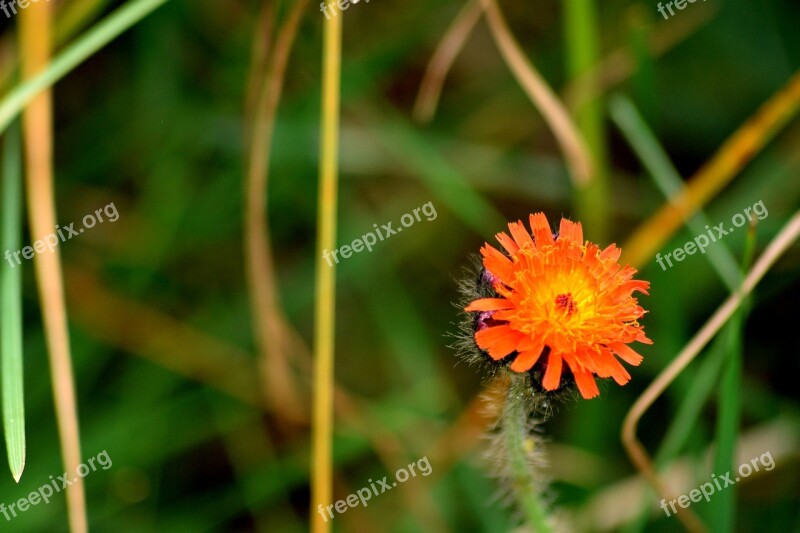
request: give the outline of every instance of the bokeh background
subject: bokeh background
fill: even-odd
[[[106,450],[114,464],[85,478],[91,531],[305,531],[309,529],[311,364],[314,312],[323,15],[313,1],[302,13],[288,60],[269,158],[267,216],[277,305],[285,319],[286,377],[276,398],[271,362],[260,357],[245,256],[246,178],[258,82],[276,37],[294,2],[172,0],[83,63],[54,86],[55,164],[58,222],[68,224],[114,201],[121,216],[63,244],[62,251],[84,458]],[[584,46],[598,62],[623,57],[629,67],[593,101],[606,192],[577,192],[552,133],[505,63],[483,18],[475,23],[447,74],[434,115],[423,121],[413,111],[429,60],[465,4],[451,1],[364,0],[344,12],[338,235],[340,246],[431,201],[438,214],[337,265],[334,463],[334,497],[338,499],[425,456],[433,470],[333,519],[334,531],[510,531],[519,518],[487,471],[484,432],[490,423],[477,397],[492,384],[450,350],[459,317],[457,285],[470,256],[507,222],[538,211],[583,221],[587,239],[621,245],[667,200],[607,112],[611,93],[632,100],[685,180],[694,174],[744,122],[789,81],[800,64],[800,5],[788,0],[695,2],[665,21],[653,2],[606,0],[597,4],[597,43],[572,38],[563,2],[502,0],[500,6],[523,52],[575,115],[566,93],[580,89],[574,47]],[[638,434],[652,454],[673,434],[664,463],[678,462],[685,476],[671,479],[682,494],[717,473],[707,459],[715,444],[727,358],[742,357],[737,447],[747,460],[770,451],[776,466],[729,489],[736,504],[732,531],[800,531],[798,303],[800,299],[800,248],[796,245],[771,269],[750,300],[740,327],[723,331],[644,417]],[[679,531],[682,525],[658,510],[658,499],[641,484],[619,441],[622,420],[635,399],[691,338],[730,292],[705,256],[695,255],[663,272],[652,255],[637,265],[653,289],[639,300],[649,312],[643,321],[654,346],[638,346],[645,359],[627,386],[602,385],[600,399],[565,402],[545,425],[552,505],[581,531]],[[770,214],[755,229],[756,257],[800,205],[800,122],[788,111],[786,124],[701,207],[715,225],[761,200]],[[0,484],[0,502],[11,503],[63,472],[37,290],[30,261],[24,267],[24,341],[28,461],[19,485],[8,475]],[[7,531],[67,531],[65,500],[61,496],[0,525]],[[87,7],[76,16],[75,35],[125,2],[54,2],[55,22],[75,4]],[[7,71],[22,53],[15,41],[16,21],[0,16]],[[748,233],[741,228],[718,243],[742,262]],[[668,253],[696,235],[683,227],[657,249]],[[695,503],[691,509],[713,525],[722,503]]]

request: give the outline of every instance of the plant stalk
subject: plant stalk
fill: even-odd
[[[314,338],[314,392],[312,426],[312,470],[311,523],[313,533],[330,532],[331,522],[324,519],[317,511],[317,505],[328,505],[332,499],[332,449],[335,328],[335,264],[329,266],[323,258],[323,252],[336,248],[339,130],[342,16],[333,16],[324,22],[323,39],[322,115],[321,124],[320,175],[318,198],[318,233],[316,259],[315,327]]]
[[[508,469],[507,473],[514,496],[529,526],[537,533],[549,533],[554,529],[545,504],[542,500],[541,490],[544,484],[540,476],[537,476],[532,461],[532,454],[539,452],[534,448],[540,445],[540,441],[532,436],[528,420],[530,412],[526,398],[529,393],[522,379],[515,379],[509,386],[502,417],[501,426],[502,437],[504,441]]]

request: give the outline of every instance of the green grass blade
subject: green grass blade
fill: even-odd
[[[22,265],[13,266],[4,260],[0,272],[0,299],[3,311],[0,320],[0,348],[2,360],[0,364],[2,383],[3,422],[9,465],[14,478],[18,483],[24,470],[26,451],[24,405],[24,388],[22,336],[22,290],[21,283]],[[20,143],[18,129],[14,127],[9,130],[5,140],[3,163],[2,203],[3,207],[2,234],[2,249],[11,252],[19,250],[21,243],[21,219],[22,215]]]
[[[734,355],[729,351],[730,345],[727,341],[741,329],[736,317],[725,328],[724,334],[713,347],[694,377],[690,386],[666,432],[655,458],[656,468],[662,468],[681,452],[694,429],[703,407],[710,397],[717,383],[723,367],[727,367],[724,374],[723,386],[727,377],[735,387],[735,379],[727,374],[736,371],[725,361],[727,354]],[[666,197],[670,198],[679,193],[683,186],[683,180],[666,153],[632,102],[628,98],[615,94],[609,101],[610,115],[658,187]],[[741,277],[736,261],[724,242],[719,242],[713,247],[709,247],[706,254],[711,265],[732,292],[738,288]],[[701,210],[686,223],[694,234],[703,234],[709,221]],[[644,524],[644,513],[626,531],[640,531]],[[734,404],[730,404],[732,415],[739,412]],[[718,468],[715,472],[727,472]],[[738,421],[738,414],[732,418]]]
[[[732,318],[725,339],[727,343],[727,357],[719,389],[719,408],[716,431],[716,442],[713,472],[719,475],[731,472],[732,479],[736,477],[735,467],[736,443],[739,431],[741,408],[743,341],[743,326],[747,311],[746,300]],[[710,523],[714,531],[724,532],[733,532],[736,509],[736,484],[728,489],[717,494],[710,506]],[[742,273],[746,272],[752,259],[755,247],[755,231],[748,231]]]
[[[17,86],[0,101],[0,133],[4,132],[12,120],[38,93],[52,85],[96,52],[168,0],[134,0],[120,8],[97,24],[55,57],[44,71],[27,81]]]
[[[667,198],[671,198],[678,194],[684,186],[682,178],[671,162],[668,156],[631,101],[621,95],[613,95],[609,101],[610,115],[642,163],[653,178],[656,184]],[[706,250],[706,256],[729,290],[737,290],[741,278],[736,260],[723,242],[718,242]],[[688,227],[696,235],[705,234],[705,227],[711,223],[700,209],[697,214],[688,221]]]
[[[604,103],[600,96],[583,105],[574,112],[576,122],[587,143],[591,156],[594,171],[589,185],[575,190],[575,207],[577,216],[595,240],[602,242],[606,241],[609,233],[609,208],[611,195],[609,178],[607,141],[603,125],[604,119]],[[600,25],[598,9],[599,3],[594,0],[569,0],[564,3],[564,14],[567,70],[570,77],[576,78],[597,65],[601,51],[600,46]],[[588,92],[594,92],[594,88],[587,83],[584,89]]]
[[[655,463],[658,469],[664,467],[682,452],[691,435],[702,412],[703,407],[709,401],[716,386],[719,382],[720,373],[722,369],[727,347],[722,335],[712,346],[700,364],[685,395],[677,409],[675,415],[669,425],[655,456]]]

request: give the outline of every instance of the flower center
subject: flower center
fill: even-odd
[[[567,315],[571,315],[576,309],[576,303],[572,297],[571,293],[559,294],[561,295],[556,296],[555,301],[556,307],[565,311]]]

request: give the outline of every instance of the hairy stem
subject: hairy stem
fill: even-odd
[[[539,443],[531,434],[528,419],[529,411],[526,395],[530,393],[522,380],[513,380],[509,387],[503,413],[501,432],[505,447],[509,481],[515,498],[528,524],[536,533],[548,533],[554,530],[551,521],[541,496],[542,480],[535,472],[531,457]]]

